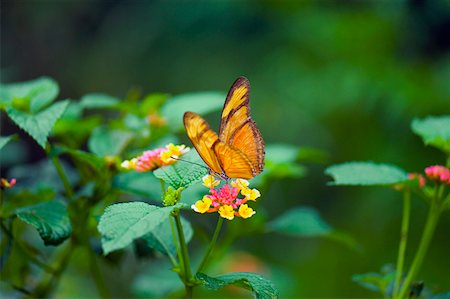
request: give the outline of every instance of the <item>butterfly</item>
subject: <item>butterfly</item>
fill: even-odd
[[[250,179],[261,173],[264,167],[264,141],[260,132],[250,114],[249,98],[250,84],[247,78],[243,77],[239,77],[232,85],[227,95],[222,112],[219,135],[214,132],[203,118],[194,112],[186,112],[184,115],[184,125],[188,136],[198,153],[203,160],[210,168],[210,173],[220,178],[227,180],[231,178],[235,178]]]

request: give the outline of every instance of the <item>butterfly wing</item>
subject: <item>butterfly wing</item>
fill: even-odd
[[[186,112],[184,115],[184,124],[188,136],[200,156],[203,160],[211,169],[213,171],[217,173],[223,173],[223,170],[218,159],[214,149],[215,144],[219,143],[219,139],[216,133],[213,131],[205,120],[197,114],[192,112]]]
[[[239,77],[233,84],[227,96],[222,113],[219,135],[219,140],[229,147],[229,149],[221,145],[218,157],[223,166],[224,171],[230,177],[251,178],[262,172],[264,165],[264,142],[261,134],[255,123],[251,118],[249,102],[250,83],[245,77]],[[226,157],[224,153],[229,154],[233,157],[233,163],[229,163],[231,158]],[[251,173],[247,166],[242,166],[247,163],[251,166]]]
[[[235,178],[250,179],[258,174],[257,169],[253,165],[249,158],[241,151],[232,147],[225,143],[219,141],[213,147],[216,154],[219,160],[219,162],[227,177],[231,178]]]

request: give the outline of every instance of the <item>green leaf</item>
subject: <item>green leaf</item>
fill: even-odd
[[[113,251],[126,247],[134,240],[142,237],[156,229],[159,225],[167,219],[172,211],[181,207],[181,205],[177,205],[168,207],[160,207],[141,202],[125,203],[115,204],[107,207],[105,211],[101,217],[98,225],[98,229],[102,236],[101,240],[103,249],[105,255]]]
[[[225,94],[218,92],[198,92],[196,93],[188,93],[175,96],[169,99],[163,107],[161,112],[163,117],[165,117],[171,129],[176,131],[183,128],[183,116],[185,112],[190,111],[197,113],[203,116],[206,114],[222,109],[226,96]]]
[[[265,147],[266,154],[265,159],[274,163],[292,163],[297,161],[299,155],[300,147],[294,145],[286,144],[270,144]]]
[[[94,169],[96,170],[103,171],[103,169],[106,165],[106,164],[105,160],[91,153],[87,152],[81,150],[73,149],[67,147],[56,145],[57,146],[53,146],[49,155],[50,157],[57,156],[64,154],[68,154],[72,156],[75,160],[78,160],[83,162],[89,165]]]
[[[351,162],[343,164],[334,165],[326,169],[325,173],[333,177],[334,181],[331,185],[363,185],[367,186],[386,185],[390,185],[400,183],[405,181],[408,179],[407,174],[405,171],[396,166],[387,164],[378,164],[371,162]]]
[[[321,236],[329,234],[332,230],[331,226],[322,219],[320,215],[315,209],[311,208],[300,207],[296,207],[291,209],[274,220],[268,223],[268,227],[269,231],[273,231],[297,236],[305,236],[309,237],[316,236]]]
[[[379,292],[388,295],[387,293],[389,289],[389,285],[393,282],[395,276],[395,272],[385,273],[387,274],[372,273],[356,274],[352,276],[352,280],[357,283],[361,286],[372,291]]]
[[[18,218],[36,228],[44,241],[45,245],[58,245],[68,238],[71,234],[72,228],[69,218],[67,209],[65,205],[59,201],[53,200],[55,201],[46,202],[18,209],[16,211]]]
[[[109,108],[113,107],[119,103],[119,99],[106,94],[100,93],[90,93],[92,94],[87,94],[82,97],[80,101],[81,108],[82,107],[88,109],[94,109]]]
[[[118,130],[111,130],[106,127],[97,127],[92,133],[88,141],[88,147],[91,152],[97,155],[102,157],[107,156],[116,156],[120,154],[132,138],[133,134],[130,132]]]
[[[169,219],[168,219],[163,222],[156,228],[150,233],[144,236],[143,238],[148,246],[166,255],[171,256],[175,258],[176,254],[176,247],[174,243],[174,239],[172,234],[172,230]],[[187,243],[192,239],[193,234],[193,230],[191,225],[189,221],[182,217],[181,216],[181,221],[183,229],[184,236]]]
[[[0,86],[1,91],[0,94],[0,103],[8,107],[15,106],[15,107],[24,105],[29,106],[30,110],[33,114],[37,112],[50,103],[55,100],[59,92],[58,84],[52,79],[47,77],[42,77],[37,79],[25,82],[7,84]]]
[[[207,275],[202,273],[197,273],[196,277],[202,284],[206,288],[210,290],[217,290],[222,288],[228,285],[233,285],[247,289],[251,290],[254,294],[256,298],[263,299],[278,298],[279,292],[275,287],[272,282],[259,275],[255,273],[243,272],[233,272],[215,277],[211,277]]]
[[[113,187],[128,192],[142,196],[148,198],[161,198],[161,185],[159,179],[155,178],[152,172],[144,172],[131,171],[117,174],[113,180]]]
[[[0,149],[1,149],[12,139],[13,135],[9,136],[6,137],[0,136]]]
[[[450,153],[450,117],[448,114],[447,116],[433,117],[428,117],[424,119],[414,119],[411,126],[414,133],[415,133],[421,137],[426,145],[431,145],[448,153]]]
[[[66,108],[70,101],[65,100],[54,104],[42,111],[35,115],[30,114],[17,110],[13,108],[7,108],[7,113],[10,118],[21,128],[31,136],[41,147],[45,149],[47,139],[53,127],[58,119],[62,114]]]
[[[201,178],[207,174],[208,172],[207,168],[191,163],[197,163],[203,165],[205,165],[195,150],[191,150],[180,158],[185,161],[178,161],[171,165],[160,168],[154,171],[154,175],[158,178],[164,180],[164,182],[168,184],[174,188],[174,189],[185,188],[201,180]]]

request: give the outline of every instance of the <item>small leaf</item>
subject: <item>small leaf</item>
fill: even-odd
[[[47,77],[42,77],[37,79],[25,82],[7,84],[5,85],[1,85],[0,102],[9,108],[14,102],[19,100],[28,103],[31,113],[35,113],[46,106],[54,100],[55,100],[59,92],[58,84],[52,79]]]
[[[183,128],[183,116],[186,111],[191,111],[199,114],[203,116],[206,114],[222,109],[225,99],[225,94],[218,92],[199,92],[197,93],[188,93],[175,96],[169,99],[163,107],[161,112],[163,117],[165,117],[172,130],[177,131]]]
[[[233,272],[215,277],[211,277],[207,275],[202,273],[197,273],[196,277],[202,284],[206,288],[210,290],[217,290],[222,288],[228,285],[234,285],[251,290],[258,299],[263,299],[278,298],[279,292],[271,282],[260,275],[255,273],[243,272]]]
[[[65,205],[59,201],[53,200],[55,201],[46,202],[18,209],[16,211],[17,216],[23,221],[35,227],[44,241],[44,245],[58,245],[68,238],[71,234],[72,228],[69,218],[67,209]]]
[[[113,251],[126,247],[134,240],[152,232],[155,229],[163,222],[168,219],[169,215],[173,210],[182,207],[178,205],[167,207],[160,207],[141,202],[115,204],[107,207],[105,211],[101,217],[98,225],[98,229],[102,236],[101,240],[103,249],[105,255]]]
[[[361,286],[372,291],[379,292],[388,296],[390,291],[390,286],[393,282],[395,276],[395,272],[390,272],[385,274],[373,273],[356,274],[352,276],[352,280],[359,284]]]
[[[422,120],[418,119],[414,119],[411,126],[413,131],[421,137],[426,145],[431,145],[440,149],[450,154],[450,115],[446,116],[434,117],[428,117]]]
[[[88,147],[91,152],[97,155],[102,157],[109,156],[115,156],[120,154],[132,138],[133,134],[130,132],[118,130],[111,130],[106,127],[97,127],[92,133],[88,141]]]
[[[0,149],[1,149],[11,140],[13,135],[9,136],[6,137],[0,136]]]
[[[331,185],[363,185],[367,186],[384,185],[390,185],[400,183],[405,181],[408,179],[407,174],[405,171],[396,166],[387,164],[378,164],[371,162],[351,162],[347,163],[334,165],[326,169],[325,173],[333,177],[334,181]]]
[[[201,180],[201,178],[207,174],[208,172],[207,168],[191,163],[197,163],[203,165],[205,165],[201,159],[198,155],[195,150],[191,150],[180,158],[185,161],[178,161],[171,165],[160,168],[154,171],[154,175],[158,178],[164,180],[164,182],[168,184],[174,188],[174,189],[185,188]]]
[[[172,234],[172,230],[169,219],[168,219],[163,222],[156,228],[150,233],[144,236],[143,238],[148,246],[166,255],[174,257],[176,256],[176,247],[174,243],[174,239]],[[181,221],[183,229],[184,236],[187,244],[192,238],[193,234],[193,230],[191,225],[189,221],[182,217],[181,216]]]
[[[66,108],[70,101],[65,100],[54,104],[42,111],[35,115],[30,114],[17,110],[13,108],[7,108],[7,113],[10,118],[21,128],[31,136],[41,147],[45,149],[47,139],[53,127],[58,119],[62,114]]]
[[[87,94],[82,97],[80,101],[81,108],[82,107],[88,109],[94,109],[109,108],[113,107],[119,103],[119,99],[116,98],[106,94],[100,93],[90,93],[92,94]]]
[[[65,153],[70,155],[76,160],[82,161],[83,162],[89,165],[94,169],[99,171],[103,171],[103,169],[106,165],[106,164],[105,160],[91,153],[80,150],[72,149],[67,147],[61,146],[55,145],[57,146],[53,146],[49,155],[50,157],[57,156],[58,156]]]

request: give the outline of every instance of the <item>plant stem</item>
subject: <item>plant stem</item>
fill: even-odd
[[[409,227],[410,218],[411,200],[411,193],[409,189],[404,190],[403,203],[403,211],[401,228],[400,241],[397,262],[396,271],[396,275],[394,289],[392,296],[394,299],[397,294],[399,290],[403,273],[404,260],[405,256]]]
[[[223,218],[219,216],[214,233],[208,248],[205,255],[196,272],[201,272],[206,265],[207,262],[213,250],[219,234],[223,223]]]
[[[56,156],[51,158],[52,161],[63,184],[66,192],[67,197],[71,200],[73,199],[73,191],[71,186],[66,175],[61,163],[58,157],[57,158]]]
[[[95,254],[91,248],[87,247],[88,254],[89,256],[91,273],[96,286],[98,291],[101,298],[110,298],[110,295],[107,287],[106,287],[104,279],[98,264],[97,261]]]
[[[412,264],[410,268],[407,276],[403,283],[400,291],[396,297],[400,299],[405,297],[408,290],[412,282],[415,278],[419,271],[422,264],[427,251],[438,221],[441,210],[441,208],[437,198],[434,198],[431,202],[430,208],[424,229],[420,243]]]
[[[183,267],[184,276],[184,283],[186,291],[186,298],[192,298],[192,290],[193,286],[192,279],[192,275],[188,251],[185,239],[181,222],[180,214],[180,210],[175,210],[173,214],[176,224],[180,246],[181,255]]]

